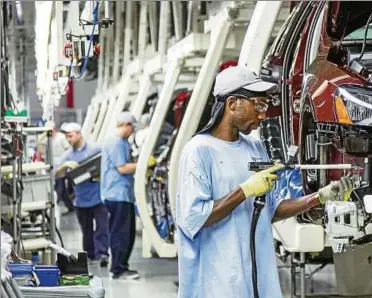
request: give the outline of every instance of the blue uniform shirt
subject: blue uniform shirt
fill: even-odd
[[[99,182],[93,181],[85,182],[75,185],[75,197],[76,197],[74,205],[79,208],[90,208],[102,203],[100,197],[100,187]],[[72,148],[68,149],[62,158],[61,164],[67,161],[75,161],[79,163],[84,160],[95,155],[101,151],[98,145],[92,142],[85,141],[84,145],[80,148]]]
[[[133,174],[120,174],[116,167],[132,162],[129,143],[127,139],[122,139],[115,135],[110,137],[105,140],[105,144],[102,151],[101,168],[101,195],[102,201],[106,200],[113,201],[127,202],[134,203],[134,188],[133,190],[134,179]]]
[[[253,292],[251,270],[250,241],[250,229],[253,207],[253,198],[249,198],[238,206],[232,213],[222,220],[210,226],[202,227],[212,212],[214,200],[218,200],[230,193],[249,178],[253,173],[248,170],[248,163],[254,161],[258,162],[268,161],[268,157],[263,146],[260,141],[248,136],[241,135],[239,141],[233,142],[228,142],[215,138],[208,134],[201,134],[194,137],[185,147],[181,157],[178,178],[176,203],[177,239],[179,270],[179,298],[253,298]],[[276,262],[273,240],[271,221],[278,206],[282,201],[279,192],[275,191],[267,195],[266,205],[261,213],[257,227],[256,234],[258,284],[260,297],[265,298],[282,298]]]

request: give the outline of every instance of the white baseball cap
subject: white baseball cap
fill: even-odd
[[[213,94],[216,98],[220,98],[232,93],[237,90],[242,88],[252,92],[258,92],[256,93],[267,92],[273,92],[278,88],[277,84],[272,83],[263,81],[256,73],[243,66],[234,66],[226,69],[219,73],[216,78]]]
[[[121,125],[125,123],[127,124],[131,124],[136,132],[137,129],[139,129],[138,123],[135,117],[130,112],[126,111],[124,112],[122,112],[117,119],[117,126]]]
[[[126,123],[126,124],[130,124],[135,125],[137,122],[136,118],[129,112],[127,111],[123,112],[122,112],[117,119],[117,125],[120,125]]]
[[[73,122],[69,122],[71,123],[66,123],[62,124],[61,129],[62,131],[67,133],[74,132],[80,132],[81,130],[81,125],[77,123]]]

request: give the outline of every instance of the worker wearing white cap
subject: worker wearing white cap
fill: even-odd
[[[118,118],[115,132],[106,139],[102,150],[101,171],[101,197],[110,214],[109,224],[110,230],[110,246],[112,258],[111,267],[111,271],[113,279],[135,279],[139,278],[139,272],[130,269],[128,262],[133,248],[136,230],[135,226],[134,189],[134,179],[133,175],[136,169],[136,164],[132,161],[130,145],[128,139],[138,124],[135,118],[130,112],[122,112]]]
[[[100,261],[102,267],[108,266],[108,211],[101,201],[100,194],[100,184],[96,181],[88,181],[75,185],[75,205],[78,219],[83,235],[83,248],[87,253],[88,258],[93,261],[95,260]],[[101,151],[98,145],[90,141],[85,140],[81,132],[81,126],[77,123],[64,123],[61,128],[64,132],[71,147],[66,153],[62,159],[62,163],[74,161],[73,162],[79,163],[97,154]],[[58,174],[60,169],[56,169]]]
[[[275,174],[284,167],[280,165],[255,173],[248,171],[248,164],[253,161],[260,162],[268,162],[268,157],[262,143],[247,134],[257,128],[265,117],[268,106],[268,93],[275,89],[276,85],[263,81],[247,68],[238,66],[223,70],[216,78],[214,93],[216,100],[210,121],[204,129],[187,143],[182,152],[179,169],[176,200],[176,212],[178,240],[179,282],[179,298],[196,298],[235,297],[239,298],[256,297],[253,287],[258,286],[259,298],[282,298],[276,263],[271,224],[273,220],[289,218],[331,200],[348,200],[354,185],[349,177],[343,177],[341,181],[334,182],[311,195],[295,199],[284,200],[276,190],[272,191],[275,182],[279,177]],[[257,282],[253,285],[252,264],[250,249],[250,225],[252,218],[254,198],[266,194],[266,204],[259,219],[256,230],[256,248]]]

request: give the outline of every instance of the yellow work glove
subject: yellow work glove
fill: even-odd
[[[66,161],[66,162],[59,166],[56,171],[56,177],[60,177],[64,175],[69,169],[75,169],[78,165],[78,163],[74,161]]]
[[[150,167],[152,167],[156,165],[156,158],[152,155],[151,155],[148,161],[148,162],[147,166]]]
[[[355,186],[355,183],[352,177],[348,176],[346,176],[341,178],[341,180],[337,181],[333,181],[329,184],[323,188],[319,189],[318,193],[319,199],[319,201],[323,204],[324,204],[328,201],[348,201]]]
[[[270,168],[254,174],[245,182],[240,185],[246,197],[246,198],[251,197],[257,197],[267,193],[271,191],[274,186],[274,181],[279,179],[279,176],[274,173],[281,170],[285,168],[285,165],[278,164]]]

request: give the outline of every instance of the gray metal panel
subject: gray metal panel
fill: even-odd
[[[372,243],[361,246],[358,246],[353,249],[348,247],[346,253],[334,254],[334,259],[338,294],[350,297],[365,295],[372,296]]]

